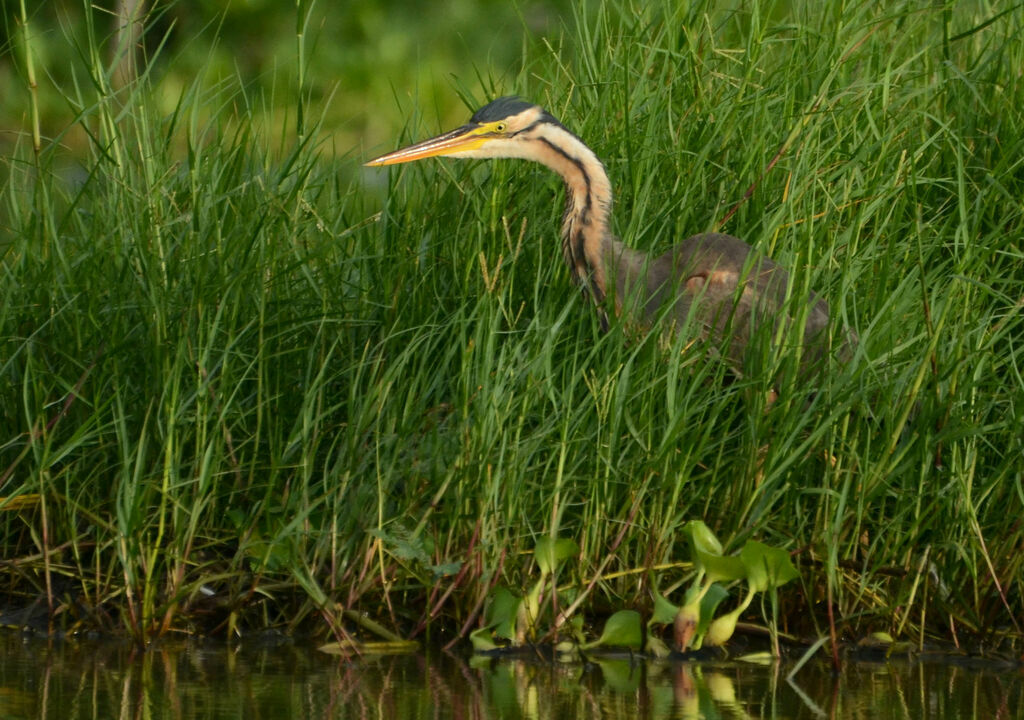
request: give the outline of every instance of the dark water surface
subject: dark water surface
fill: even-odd
[[[474,658],[440,653],[345,660],[317,652],[314,648],[287,644],[274,647],[231,649],[220,643],[168,643],[141,653],[120,642],[55,642],[0,632],[0,718],[51,718],[63,720],[110,718],[172,719],[225,718],[367,718],[389,720],[412,718],[585,718],[1024,718],[1021,670],[901,661],[851,664],[836,678],[825,663],[808,663],[789,681],[787,665],[755,665],[737,662],[703,663],[632,663],[627,659],[582,665],[563,665]]]

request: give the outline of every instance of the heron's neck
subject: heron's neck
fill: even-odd
[[[611,188],[606,171],[598,158],[580,139],[562,126],[546,126],[541,140],[544,144],[544,151],[539,160],[563,177],[566,187],[566,206],[562,227],[562,244],[563,254],[575,282],[586,288],[596,302],[604,301],[608,288],[607,263],[616,246],[622,245],[612,238],[608,227],[612,200]]]

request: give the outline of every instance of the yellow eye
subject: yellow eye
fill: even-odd
[[[494,127],[495,132],[502,133],[506,131],[507,127],[507,123],[503,122],[497,122]]]

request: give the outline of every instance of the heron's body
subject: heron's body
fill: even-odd
[[[695,327],[717,344],[728,344],[724,351],[732,364],[742,368],[746,347],[754,331],[769,321],[775,330],[790,317],[784,308],[796,309],[790,300],[789,273],[741,240],[725,234],[709,233],[692,236],[662,255],[653,258],[622,243],[609,230],[612,195],[609,179],[601,161],[584,143],[541,107],[507,96],[478,109],[468,124],[442,135],[370,161],[367,165],[388,165],[434,156],[477,158],[522,158],[542,163],[560,175],[566,184],[566,208],[562,225],[562,251],[573,278],[594,299],[606,327],[605,301],[610,298],[614,311],[650,324],[659,321],[674,328]],[[827,304],[812,293],[804,316],[802,369],[817,363],[827,353],[829,310]]]

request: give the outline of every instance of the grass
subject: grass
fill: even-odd
[[[919,644],[934,640],[1020,653],[1024,482],[1024,204],[1023,10],[975,2],[943,6],[750,2],[635,7],[623,1],[588,8],[542,49],[529,48],[514,79],[455,86],[470,106],[512,91],[544,104],[604,158],[616,192],[615,229],[631,245],[659,252],[693,232],[718,228],[744,238],[793,271],[798,293],[813,288],[830,300],[836,323],[860,334],[856,356],[808,388],[788,384],[770,407],[771,367],[735,379],[724,365],[674,342],[616,325],[605,335],[559,259],[560,181],[538,165],[431,161],[386,172],[357,169],[373,150],[330,155],[316,106],[304,108],[304,134],[265,126],[262,99],[238,83],[184,86],[166,113],[156,73],[117,89],[95,33],[84,40],[66,102],[93,144],[72,170],[55,137],[35,152],[27,137],[5,162],[0,260],[0,527],[5,605],[45,604],[52,628],[127,630],[141,641],[173,631],[233,636],[266,627],[319,632],[355,630],[363,612],[400,636],[445,637],[472,621],[494,583],[524,589],[533,570],[529,553],[541,536],[572,537],[582,550],[559,582],[583,587],[601,573],[584,613],[651,605],[646,568],[658,568],[662,590],[686,574],[682,524],[700,518],[735,549],[750,537],[790,549],[803,577],[779,595],[780,627],[809,640],[831,632],[849,641],[880,630]],[[381,151],[441,129],[420,115]]]

